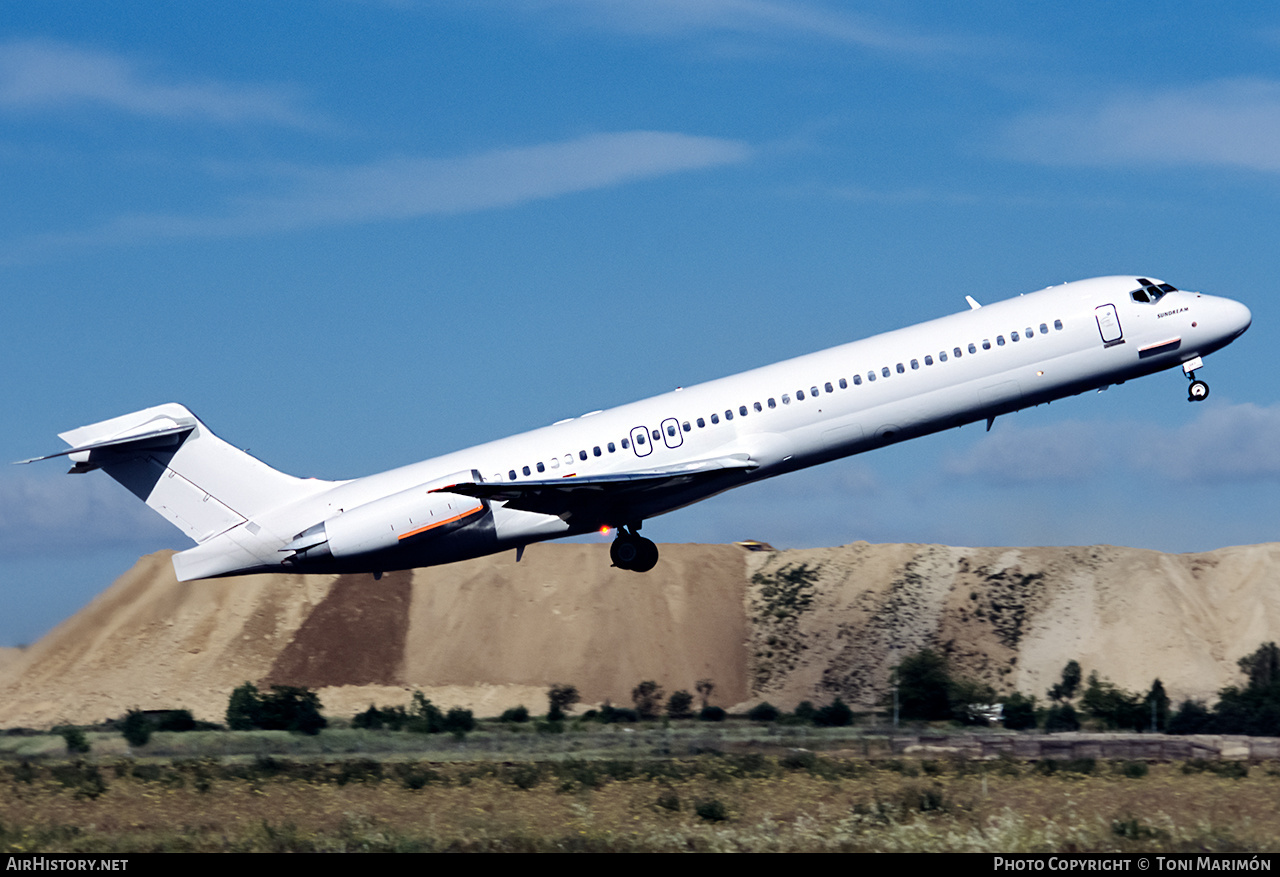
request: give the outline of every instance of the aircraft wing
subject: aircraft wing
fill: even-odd
[[[566,476],[554,479],[493,483],[464,482],[437,488],[431,492],[448,492],[505,503],[508,508],[558,516],[566,520],[580,514],[596,516],[614,509],[621,510],[651,494],[682,490],[692,485],[734,472],[750,471],[760,465],[744,453],[650,469],[596,476]]]

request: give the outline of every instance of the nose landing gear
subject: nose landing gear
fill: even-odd
[[[638,535],[635,531],[639,529],[639,524],[634,525],[625,525],[618,528],[618,534],[610,549],[610,556],[614,567],[637,572],[647,572],[655,566],[659,557],[658,549],[652,541]]]
[[[1209,385],[1203,381],[1195,378],[1195,371],[1204,365],[1200,356],[1183,364],[1184,373],[1190,381],[1188,393],[1188,401],[1196,402],[1205,400],[1209,394]]]

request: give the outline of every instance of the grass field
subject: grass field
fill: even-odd
[[[795,750],[776,756],[750,752],[689,757],[564,756],[516,761],[423,759],[394,754],[340,758],[251,756],[130,759],[98,755],[95,761],[12,760],[0,766],[0,850],[9,852],[264,851],[959,851],[1026,852],[1072,851],[1259,852],[1280,849],[1280,765],[1229,762],[1172,764],[1091,761],[1053,762],[901,760]]]

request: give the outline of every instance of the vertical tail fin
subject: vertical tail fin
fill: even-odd
[[[300,479],[281,473],[217,437],[183,405],[168,403],[61,433],[59,437],[73,447],[48,457],[67,456],[73,461],[72,474],[100,468],[197,542],[204,542],[260,514],[330,487],[331,483]]]

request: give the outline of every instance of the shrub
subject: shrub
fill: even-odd
[[[695,811],[697,816],[705,821],[712,822],[721,822],[728,819],[727,809],[723,803],[717,799],[707,800],[696,805]]]
[[[642,719],[654,719],[658,715],[664,692],[662,688],[654,681],[650,680],[642,682],[633,689],[632,698],[636,714]]]
[[[782,714],[778,708],[767,702],[762,702],[751,709],[747,714],[748,719],[759,722],[772,722],[777,721]]]
[[[673,693],[667,702],[667,715],[673,719],[686,719],[692,717],[693,695],[683,689]]]
[[[813,722],[818,711],[811,701],[804,700],[797,705],[793,713],[794,717],[798,720],[805,722]]]
[[[853,712],[838,696],[832,703],[819,709],[813,719],[814,723],[820,726],[831,727],[841,727],[851,725],[853,721]]]
[[[229,728],[236,731],[251,730],[260,727],[261,711],[261,700],[257,687],[252,683],[246,681],[243,685],[235,689],[231,694],[226,714],[226,721]]]
[[[67,752],[75,754],[85,754],[89,752],[91,747],[83,730],[75,726],[63,726],[55,730],[63,737]]]
[[[699,714],[700,721],[719,722],[725,721],[726,713],[723,708],[716,706],[703,707]]]
[[[1210,733],[1214,725],[1214,715],[1204,704],[1188,699],[1183,702],[1177,712],[1170,720],[1167,731],[1172,734],[1195,734]]]
[[[128,711],[121,725],[122,735],[131,747],[142,747],[148,745],[153,729],[152,723],[142,711],[135,708]]]
[[[951,714],[949,695],[951,680],[944,656],[927,649],[903,659],[898,668],[899,711],[903,718],[929,721],[947,719]]]
[[[477,725],[471,710],[458,707],[449,710],[445,716],[442,725],[442,730],[456,734],[464,734],[474,730]]]
[[[528,709],[522,705],[507,709],[501,715],[499,721],[506,723],[524,723],[530,721],[530,715]]]
[[[328,721],[320,714],[322,706],[316,693],[302,687],[275,685],[269,694],[261,695],[254,684],[247,682],[232,692],[227,711],[227,724],[234,730],[248,730],[256,728],[267,730],[287,730],[313,735],[326,726]]]
[[[604,723],[609,724],[623,722],[628,722],[633,723],[639,721],[639,715],[635,710],[614,707],[607,702],[598,713],[598,720]]]

